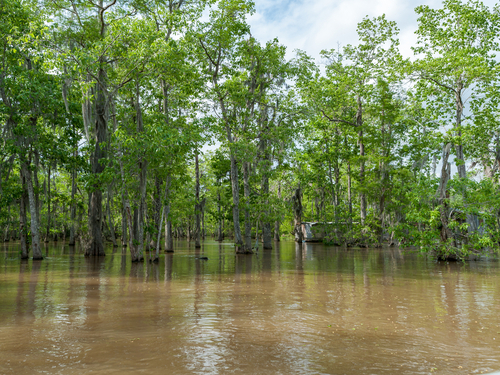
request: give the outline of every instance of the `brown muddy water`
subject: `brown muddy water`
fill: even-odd
[[[498,260],[486,259],[469,263],[441,263],[396,249],[344,249],[314,244],[280,243],[275,249],[250,256],[237,256],[229,243],[206,242],[198,253],[188,242],[177,242],[174,255],[161,254],[160,264],[131,264],[129,254],[109,247],[105,258],[85,259],[79,250],[57,243],[46,248],[46,259],[40,262],[20,262],[18,244],[0,245],[0,374],[355,374],[477,374],[500,370],[500,274]],[[210,260],[195,259],[206,255]]]

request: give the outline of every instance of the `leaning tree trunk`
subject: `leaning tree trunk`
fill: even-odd
[[[30,172],[28,163],[22,155],[21,158],[21,165],[23,177],[25,178],[28,195],[30,211],[31,221],[32,252],[33,256],[33,260],[43,260],[40,244],[39,225],[36,206],[35,192],[33,187],[31,171]]]

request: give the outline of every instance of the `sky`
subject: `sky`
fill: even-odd
[[[252,35],[262,43],[277,37],[281,44],[287,46],[288,58],[294,56],[293,50],[300,49],[305,51],[319,62],[320,51],[324,49],[330,49],[349,44],[357,44],[356,26],[365,16],[374,17],[385,14],[387,19],[396,21],[400,30],[400,50],[404,57],[411,57],[413,54],[410,47],[416,43],[414,32],[417,26],[417,17],[413,9],[419,5],[428,5],[433,8],[440,8],[443,2],[435,0],[305,0],[254,0],[256,12],[249,19]],[[491,7],[497,2],[493,0],[485,0],[484,4]]]

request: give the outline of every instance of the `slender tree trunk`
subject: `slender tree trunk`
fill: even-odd
[[[223,218],[222,220],[221,211],[221,198],[220,191],[218,191],[217,196],[217,202],[218,222],[218,226],[217,241],[221,242],[222,240],[223,242],[222,224]]]
[[[261,190],[264,197],[264,218],[262,227],[263,245],[263,249],[272,249],[272,240],[271,225],[269,221],[270,212],[269,205],[269,174],[271,166],[270,154],[267,146],[267,142],[265,139],[261,139],[260,143],[261,153],[263,154],[262,167],[263,171],[262,173]]]
[[[106,87],[107,75],[104,69],[104,56],[99,63],[100,65],[98,73],[99,81],[97,84],[97,92],[95,106],[96,110],[94,135],[95,139],[95,144],[91,161],[91,173],[96,181],[98,181],[100,175],[104,170],[105,167],[103,161],[106,156],[104,144],[107,142],[107,131],[108,111]],[[89,216],[90,243],[85,251],[85,256],[105,256],[104,245],[102,235],[102,193],[100,183],[95,182],[92,188],[90,199]]]
[[[40,245],[39,224],[37,215],[36,202],[35,194],[32,181],[32,176],[28,163],[25,159],[24,156],[20,156],[22,172],[25,180],[28,193],[30,211],[31,221],[31,233],[32,239],[31,243],[32,247],[33,260],[42,260],[43,258],[41,249]]]
[[[123,190],[122,191],[122,246],[125,247],[127,246],[127,215],[126,211],[125,198]]]
[[[47,169],[47,223],[45,237],[45,243],[49,242],[50,229],[51,223],[51,170],[50,163]]]
[[[123,163],[120,159],[120,169],[122,182],[123,196],[123,200],[125,215],[125,219],[127,223],[128,227],[128,232],[129,245],[131,257],[132,262],[136,262],[140,260],[134,242],[134,234],[131,209],[128,197],[128,192],[126,186],[125,176],[124,175]]]
[[[160,219],[158,225],[158,235],[156,241],[156,250],[155,255],[154,262],[158,262],[159,260],[160,243],[161,233],[164,218],[166,209],[166,207],[163,203],[160,196],[160,202],[162,206],[161,208],[161,212]],[[165,189],[163,202],[167,198],[169,191],[169,186],[170,182],[167,178]],[[167,221],[168,219],[168,213],[169,215],[168,211],[166,214],[167,216]]]
[[[244,191],[245,203],[244,214],[245,220],[244,227],[245,231],[244,244],[244,253],[250,253],[252,245],[251,242],[251,230],[252,228],[250,218],[250,183],[249,179],[250,179],[249,162],[243,162]]]
[[[165,195],[167,202],[165,206],[165,251],[169,253],[174,252],[173,241],[172,223],[170,217],[170,212],[171,208],[170,201],[170,196],[171,176],[167,174],[165,191]]]
[[[28,194],[26,186],[25,178],[21,172],[21,180],[22,194],[20,200],[20,235],[21,255],[21,259],[29,259],[29,253],[27,241],[27,205],[29,204],[28,199]]]
[[[348,216],[349,229],[352,229],[352,216],[353,218],[352,211],[352,187],[351,170],[350,161],[347,161],[347,169],[348,187],[347,185],[348,191],[348,206],[349,218]]]
[[[364,191],[365,185],[364,187],[365,181],[365,163],[364,158],[365,154],[363,136],[363,132],[362,129],[359,133],[359,151],[361,159],[360,162],[360,170],[359,175],[361,192],[360,193],[360,213],[361,225],[364,226],[365,224],[367,212],[367,206],[366,195]]]
[[[245,252],[245,250],[240,248],[243,246],[243,241],[241,233],[240,223],[239,218],[240,217],[239,210],[239,193],[238,170],[237,165],[233,149],[230,151],[231,171],[231,184],[232,188],[233,208],[234,239],[236,246],[236,252]]]
[[[8,209],[8,219],[3,235],[3,242],[9,242],[10,240],[10,226],[12,221],[11,212],[11,207],[9,204]]]
[[[154,228],[159,229],[154,238],[155,245],[158,242],[156,238],[161,237],[161,233],[162,227],[159,222],[162,214],[163,216],[163,204],[161,200],[161,181],[157,173],[155,173],[155,182],[154,205]]]
[[[75,245],[75,238],[76,234],[75,231],[76,209],[76,204],[75,200],[76,194],[76,169],[77,168],[73,167],[72,176],[72,186],[71,195],[70,218],[70,234],[69,245],[71,246]],[[74,156],[76,159],[76,150]]]
[[[276,241],[280,241],[280,221],[278,218],[275,222],[274,240]],[[277,195],[280,202],[282,197],[281,194],[281,180],[279,180],[278,183],[278,191]]]
[[[196,225],[195,232],[195,248],[201,248],[200,241],[200,213],[201,209],[200,204],[200,185],[199,164],[199,160],[198,153],[196,150],[195,157],[195,221]]]
[[[442,164],[440,183],[438,191],[438,201],[440,205],[441,233],[440,234],[442,243],[446,243],[448,239],[452,237],[452,234],[448,226],[448,205],[446,200],[447,198],[447,185],[450,178],[450,164],[448,161],[450,153],[451,148],[451,144],[449,143],[444,145],[443,149]]]
[[[33,153],[34,155],[34,167],[33,176],[34,188],[36,208],[37,221],[40,226],[40,221],[41,213],[40,215],[41,207],[41,203],[39,195],[40,187],[38,176],[38,172],[40,167],[39,157],[39,153],[37,149],[35,149]],[[33,124],[32,126],[34,130],[36,127],[36,123],[37,119],[33,118]]]
[[[303,241],[302,220],[302,196],[301,187],[297,188],[293,197],[292,198],[294,210],[294,227],[295,241],[300,243]]]
[[[118,247],[118,246],[115,233],[113,220],[111,207],[113,198],[112,195],[112,185],[108,185],[107,210],[107,215],[110,234],[112,240],[113,246],[114,247]]]
[[[142,154],[139,159],[140,179],[140,184],[139,188],[140,194],[140,198],[138,228],[138,244],[137,249],[138,257],[137,261],[143,261],[144,245],[144,230],[147,206],[146,205],[147,170],[147,161]],[[136,79],[136,98],[135,102],[136,116],[137,132],[141,138],[144,132],[144,128],[140,100],[140,94],[139,81]]]

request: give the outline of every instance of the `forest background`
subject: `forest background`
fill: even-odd
[[[445,1],[439,6],[417,5],[415,36],[411,57],[400,54],[398,25],[383,15],[361,18],[357,28],[357,42],[323,46],[318,62],[302,50],[290,51],[276,39],[261,41],[254,36],[248,20],[256,10],[253,2],[240,0],[152,0],[43,0],[39,1],[1,0],[0,5],[1,60],[0,69],[0,223],[2,241],[20,240],[22,258],[42,259],[41,241],[68,239],[70,246],[80,239],[87,256],[104,256],[106,240],[129,248],[132,261],[142,261],[148,249],[152,260],[157,260],[161,250],[174,251],[173,237],[186,237],[199,246],[204,237],[233,238],[237,252],[251,253],[260,241],[266,250],[283,235],[302,241],[301,221],[325,222],[326,243],[348,246],[380,246],[385,243],[416,247],[444,259],[462,259],[484,250],[497,250],[500,239],[500,130],[498,122],[500,9],[475,1]]]

